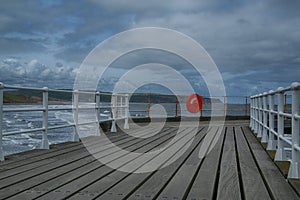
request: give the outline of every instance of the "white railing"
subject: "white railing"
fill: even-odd
[[[105,94],[98,92],[74,91],[66,90],[60,90],[44,88],[38,88],[24,87],[5,85],[0,82],[0,161],[4,160],[3,142],[2,141],[4,136],[14,135],[19,134],[37,132],[42,131],[42,139],[40,147],[42,149],[49,149],[48,130],[65,128],[70,127],[74,127],[74,133],[73,131],[72,141],[79,141],[79,136],[78,134],[79,126],[91,124],[96,123],[99,127],[99,123],[106,120],[101,119],[100,113],[100,109],[103,108],[111,109],[111,118],[107,119],[112,121],[111,132],[116,132],[116,121],[121,119],[125,119],[124,130],[129,128],[128,122],[129,112],[129,100],[127,94],[115,94],[111,95],[111,99],[111,104],[107,106],[100,106],[100,95],[109,95],[111,94]],[[42,127],[8,132],[3,132],[3,113],[10,112],[35,112],[37,111],[42,112]],[[42,108],[22,108],[6,109],[3,105],[4,95],[2,94],[8,90],[26,90],[37,91],[42,93]],[[49,126],[48,119],[48,111],[57,111],[59,110],[66,111],[73,111],[73,115],[74,123],[65,124],[63,125]],[[73,98],[73,102],[72,106],[70,106],[55,108],[49,107],[48,96],[49,92],[66,93],[72,94]],[[92,121],[79,122],[78,117],[80,110],[86,110],[89,109],[96,109],[96,113],[97,119]],[[95,96],[93,104],[89,101],[87,105],[79,101],[79,94],[85,94]]]
[[[180,106],[180,102],[184,102],[187,96],[181,95],[175,96],[177,95],[157,94],[132,94],[131,98],[130,107],[131,105],[130,112],[135,118],[134,114],[137,113],[143,115],[140,117],[150,117],[152,111],[151,106],[158,103],[165,107],[168,117],[181,117],[183,111],[185,112],[189,111],[184,107]],[[217,100],[220,102],[215,102],[215,106],[214,110],[215,117],[222,117],[226,116],[233,117],[240,117],[245,118],[250,117],[250,96],[201,96],[204,100],[203,106],[199,113],[201,117],[211,117],[212,111],[210,102],[207,102],[207,100]],[[144,97],[139,102],[135,101],[135,97]],[[183,99],[177,99],[181,97]],[[159,98],[164,97],[161,99]]]
[[[291,164],[289,169],[288,178],[300,178],[300,141],[299,130],[300,116],[299,112],[300,102],[300,83],[295,82],[289,87],[285,88],[279,87],[276,91],[272,91],[266,92],[262,94],[256,95],[251,97],[250,126],[253,131],[257,134],[257,137],[261,138],[261,143],[267,143],[267,150],[276,150],[275,161],[280,161],[289,160]],[[287,92],[292,92],[291,113],[285,112],[285,93],[289,93]],[[285,133],[285,121],[290,119],[291,123],[291,133]],[[286,154],[286,149],[291,149],[291,156],[289,159]],[[277,96],[277,104],[273,103],[276,101],[275,96]]]

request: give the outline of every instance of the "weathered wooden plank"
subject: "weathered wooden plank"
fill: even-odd
[[[31,158],[31,153],[30,151],[23,153],[21,153],[19,157],[20,159],[15,160],[15,162],[8,162],[7,164],[5,160],[3,164],[0,168],[1,170],[2,171],[6,171],[10,170],[14,171],[15,174],[16,172],[21,170],[20,168],[25,167],[24,171],[25,170],[27,169],[31,169],[34,167],[29,167],[25,165],[36,163],[37,164],[48,159],[56,158],[58,156],[67,153],[72,152],[76,150],[83,149],[87,146],[93,145],[98,142],[93,139],[96,136],[92,136],[87,138],[83,138],[84,142],[85,140],[85,145],[79,142],[75,143],[71,145],[66,145],[66,147],[60,148],[54,151],[44,150],[38,150],[41,151],[37,156],[33,155]],[[23,154],[28,155],[27,159],[20,158]],[[100,144],[105,146],[105,143]],[[115,138],[115,139],[120,140],[120,139]],[[16,168],[19,168],[19,169],[16,170]],[[43,153],[44,151],[44,154],[40,154]]]
[[[32,159],[32,158],[47,154],[57,151],[59,151],[63,149],[72,147],[80,144],[79,142],[66,142],[62,143],[50,145],[50,149],[34,149],[27,151],[22,152],[6,156],[4,161],[1,161],[0,164],[0,168],[1,168],[12,163],[19,162],[21,162],[25,160]]]
[[[124,179],[117,185],[111,188],[104,193],[104,195],[98,196],[98,199],[119,199],[124,197],[131,193],[135,189],[140,185],[145,182],[157,172],[156,170],[155,172],[149,173],[136,174],[132,174]],[[159,170],[158,172],[164,171],[166,170],[169,172],[173,170],[170,170],[170,166],[178,166],[180,162],[185,159],[186,156],[190,150],[186,151],[188,152],[185,152],[183,156],[182,156],[177,160],[173,163],[171,165]],[[200,140],[200,139],[204,134],[204,132],[198,132],[199,137],[196,137],[192,146],[194,146],[196,141]],[[179,148],[174,152],[173,156],[178,153],[185,150],[183,148]],[[164,161],[168,163],[168,159]],[[187,133],[186,137],[190,136]]]
[[[243,128],[246,138],[254,156],[266,182],[267,182],[269,191],[275,199],[288,199],[290,200],[295,199],[299,199],[299,197],[293,189],[285,179],[283,175],[281,174],[276,166],[263,148],[257,141],[253,134],[251,132],[249,128],[247,127],[248,128]]]
[[[237,146],[238,156],[241,173],[243,187],[245,199],[266,199],[264,200],[271,199],[271,198],[268,193],[268,191],[265,185],[257,167],[251,153],[243,134],[241,128],[237,126],[238,127],[234,127],[235,129],[235,134]]]
[[[79,153],[83,151],[86,151],[86,147],[92,147],[98,145],[99,145],[99,139],[97,140],[93,139],[90,141],[84,145],[80,143],[77,145],[70,148],[64,148],[59,151],[56,151],[46,155],[42,155],[37,157],[33,157],[35,158],[31,160],[30,159],[22,161],[9,164],[9,166],[5,166],[6,170],[2,171],[0,175],[0,179],[2,179],[10,176],[11,175],[15,175],[29,170],[33,170],[36,167],[40,167],[56,161],[56,160],[60,160],[60,157],[68,156],[68,155],[73,153],[75,152]],[[103,145],[107,145],[105,144],[103,143]]]
[[[70,148],[75,146],[82,145],[80,142],[64,142],[62,143],[54,144],[50,145],[50,149],[35,149],[28,151],[22,152],[15,154],[7,156],[6,155],[5,161],[1,162],[0,163],[0,168],[14,163],[23,164],[29,163],[34,161],[35,160],[40,160],[46,157],[47,156],[51,157],[54,151],[55,152],[60,151],[64,149]],[[119,135],[107,133],[107,135],[111,140],[120,139],[124,137],[124,136],[129,137],[124,134],[117,134]],[[86,138],[81,139],[87,141],[85,142],[93,141],[94,136],[90,136]]]
[[[298,196],[300,196],[300,179],[288,179],[288,181],[292,187],[293,187],[296,192],[297,192]]]
[[[70,156],[74,151],[74,153],[78,153],[78,155],[87,155],[86,149],[82,147],[81,148],[73,150],[72,153],[70,151],[66,151],[66,152],[55,157],[53,157],[46,159],[41,160],[43,161],[38,162],[34,162],[21,167],[8,170],[4,171],[0,174],[0,189],[1,187],[2,189],[4,181],[6,183],[8,182],[6,180],[11,177],[18,175],[26,174],[27,172],[34,171],[38,169],[40,170],[42,166],[47,168],[48,165],[58,163],[55,161],[62,160],[63,160],[70,157]]]
[[[219,160],[221,159],[221,155],[222,147],[224,139],[225,132],[225,128],[224,128],[220,137],[214,148],[211,151],[204,159],[203,163],[198,173],[188,194],[187,199],[199,200],[208,199],[213,199],[214,193],[214,189],[216,182],[218,170]]]
[[[176,199],[183,199],[186,194],[187,191],[189,186],[193,180],[198,168],[203,160],[199,158],[199,151],[201,146],[200,144],[197,148],[184,164],[180,167],[179,171],[175,174],[174,174],[172,178],[168,184],[159,195],[157,199],[163,199],[166,197]],[[212,138],[218,134],[219,128],[220,127],[213,127],[211,131],[210,132]]]
[[[5,174],[9,170],[0,171],[0,176],[4,176],[0,183],[0,199],[10,197],[10,199],[31,199],[35,198],[48,199],[58,199],[69,197],[76,199],[121,199],[125,197],[132,199],[151,199],[155,197],[159,199],[183,198],[190,199],[233,199],[237,198],[250,199],[299,199],[300,184],[298,180],[291,179],[287,182],[278,169],[248,128],[244,127],[245,122],[232,121],[226,124],[228,130],[223,141],[222,135],[215,148],[201,161],[197,159],[198,147],[196,143],[191,144],[195,150],[192,154],[190,149],[181,157],[169,166],[154,172],[142,174],[126,173],[114,170],[102,164],[90,155],[83,156],[84,150],[71,151],[80,144],[70,144],[60,147],[56,151],[51,150],[44,154],[40,152],[33,153],[31,158],[27,153],[22,153],[26,159],[18,158],[10,161],[6,164],[0,164],[0,166],[12,167],[11,173],[15,167],[17,173],[19,169],[27,169],[16,174],[12,174],[5,178]],[[146,139],[134,138],[122,133],[108,135],[112,141],[120,147],[129,151],[142,152],[147,152],[164,145],[175,135],[179,123],[166,124],[163,132]],[[120,155],[111,149],[104,150],[111,161],[128,162],[135,163],[137,168],[144,164],[138,159],[129,160],[126,154]],[[133,130],[141,134],[151,134],[151,130],[140,132]],[[89,137],[91,143],[99,144]],[[194,141],[200,141],[198,135]],[[235,134],[231,126],[235,126]],[[220,162],[220,172],[217,171]],[[45,164],[49,158],[49,165]],[[33,166],[32,170],[26,167]],[[20,162],[21,168],[16,164]],[[209,125],[204,123],[205,128]],[[103,152],[98,155],[103,156]],[[214,185],[216,180],[218,184]]]
[[[74,152],[74,154],[78,154],[76,156],[72,156],[71,154],[60,156],[58,157],[62,160],[55,160],[57,161],[56,163],[54,159],[49,165],[43,163],[44,165],[40,167],[36,166],[35,166],[37,169],[30,170],[20,173],[16,175],[12,175],[8,177],[1,180],[0,183],[1,192],[0,197],[5,192],[2,190],[6,190],[6,188],[10,187],[15,184],[19,183],[33,177],[50,171],[59,167],[63,167],[63,166],[73,162],[75,162],[87,157],[90,155],[88,151],[87,150],[80,152]]]
[[[29,164],[33,163],[33,162],[51,158],[64,153],[63,149],[68,149],[67,151],[72,151],[78,148],[80,148],[84,147],[82,143],[78,142],[65,142],[67,143],[56,144],[49,146],[52,148],[49,150],[39,149],[23,152],[13,155],[8,156],[7,160],[0,162],[0,172],[6,170],[20,167]],[[112,133],[106,133],[106,135],[112,142],[116,142],[122,140],[125,142],[127,141],[124,139],[130,139],[128,140],[137,139],[131,137],[127,134],[125,134],[122,132],[118,132],[118,134]],[[93,138],[98,136],[90,136],[85,138],[81,138],[82,142],[83,140],[85,144],[85,146],[94,144],[94,140]],[[143,135],[151,133],[152,128],[148,130],[143,132],[140,132],[141,135]],[[130,129],[130,133],[134,133],[138,135],[138,130],[134,129]],[[105,145],[104,141],[103,143],[99,144],[100,145]],[[99,142],[98,139],[96,142]],[[168,129],[167,127],[166,130]]]
[[[8,169],[12,169],[12,168],[27,164],[28,163],[32,163],[32,162],[40,160],[44,158],[51,157],[52,155],[56,155],[58,153],[62,150],[76,147],[80,146],[82,145],[78,142],[74,142],[74,143],[61,146],[57,148],[47,149],[36,149],[19,153],[12,155],[11,155],[7,157],[9,158],[4,161],[0,162],[0,172]]]
[[[234,136],[233,129],[232,127],[228,127],[227,129],[224,146],[222,156],[221,166],[220,169],[220,176],[218,188],[217,199],[230,199],[232,200],[237,199],[241,199],[241,191],[239,183],[239,179],[238,174],[236,157],[235,146]]]
[[[24,173],[26,173],[30,170],[32,170],[36,168],[40,168],[41,166],[48,165],[57,161],[57,160],[61,160],[65,157],[69,157],[69,154],[75,153],[75,151],[79,155],[82,151],[86,151],[86,147],[89,146],[101,145],[104,147],[109,143],[107,142],[103,142],[99,139],[84,138],[83,140],[87,140],[84,145],[81,144],[71,148],[72,149],[64,149],[60,151],[54,152],[52,154],[42,155],[35,159],[33,159],[37,162],[34,162],[29,160],[24,161],[20,163],[14,163],[4,168],[8,168],[5,170],[0,175],[0,179],[2,179],[10,176],[13,175]],[[116,138],[115,141],[120,142],[119,144],[125,143],[129,141],[134,141],[139,140],[136,138],[127,136],[126,138],[120,139]],[[1,186],[1,181],[0,183],[0,188]],[[111,141],[114,142],[114,140]],[[164,129],[167,130],[169,129]]]
[[[82,168],[70,171],[68,174],[64,174],[60,176],[50,180],[31,189],[23,192],[16,196],[15,197],[16,199],[21,196],[23,197],[25,196],[29,198],[35,198],[44,194],[46,194],[45,197],[40,198],[50,198],[54,197],[59,198],[62,196],[67,196],[83,187],[98,179],[102,176],[105,177],[105,175],[115,171],[110,168],[98,163],[98,166],[94,164],[89,165]],[[155,138],[149,138],[144,140],[140,140],[128,147],[128,144],[124,144],[119,146],[123,147],[127,146],[127,151],[133,151],[140,148],[148,148],[146,144],[150,141],[162,139],[165,137],[170,139],[172,136],[172,129],[164,133],[166,134],[159,135]],[[121,155],[116,154],[114,159],[118,159]]]
[[[125,189],[121,186],[113,188],[104,194],[104,196],[100,196],[99,199],[103,198],[106,199],[118,199],[118,194],[122,194],[125,196],[131,195],[128,199],[150,199],[157,195],[167,181],[172,178],[172,174],[176,173],[176,172],[182,165],[185,161],[191,154],[199,144],[202,139],[206,133],[205,129],[202,129],[202,131],[199,131],[191,145],[188,150],[184,152],[184,148],[178,149],[178,153],[179,152],[183,151],[183,155],[178,159],[174,162],[168,166],[157,171],[153,172],[150,174],[144,174],[142,179],[138,174],[131,175],[124,181],[123,185],[126,185]],[[135,179],[138,179],[138,182],[135,182]]]
[[[40,197],[42,199],[47,199],[54,196],[56,198],[67,197],[72,194],[79,191],[100,180],[107,177],[109,178],[112,173],[116,172],[117,171],[104,165],[101,168],[96,170],[65,185],[61,187],[50,193],[49,193],[44,196]],[[133,146],[131,150],[129,148],[129,151],[134,151],[138,149],[143,149],[149,151],[153,148],[153,144],[154,143],[162,144],[167,141],[173,136],[171,135],[164,135],[162,136],[149,138],[142,141],[142,142],[135,146]],[[122,155],[116,154],[114,159],[112,156],[111,160],[112,162],[121,159],[129,153],[127,153]],[[153,142],[149,144],[149,140]],[[64,192],[69,191],[69,194]],[[130,163],[131,160],[126,161]],[[127,164],[125,162],[123,165]],[[59,191],[59,193],[56,192]]]
[[[77,198],[83,199],[87,199],[92,195],[104,193],[107,190],[118,183],[121,182],[122,186],[122,188],[126,187],[129,188],[128,185],[124,184],[124,179],[125,179],[134,174],[130,174],[118,171],[116,171],[108,177],[106,177],[92,184],[92,185],[77,193],[75,196],[71,197],[72,200],[72,198],[79,199]],[[147,164],[149,160],[147,159],[145,160],[137,158],[131,161],[130,163],[133,166],[136,168],[131,170],[134,171],[138,169]],[[169,139],[162,143],[161,144],[162,140],[158,140],[153,142],[151,149],[148,149],[148,151],[155,151],[155,150],[160,148],[169,142],[171,138],[167,138]],[[142,174],[138,174],[139,177],[134,181],[135,186],[136,185],[138,179],[139,181],[140,177],[145,176]],[[187,130],[185,136],[187,137],[189,132],[191,131]],[[118,195],[120,199],[120,195],[121,193],[119,190]],[[125,155],[125,157],[121,159],[128,160]]]
[[[74,170],[70,169],[70,165],[74,165],[73,163],[69,163],[66,165],[61,166],[63,167],[57,168],[52,169],[54,170],[46,171],[46,172],[32,178],[28,178],[27,180],[21,182],[16,185],[13,186],[18,189],[19,192],[27,188],[29,188],[33,186],[43,182],[43,179],[45,182],[48,178],[50,182],[52,180],[50,179],[55,179],[55,176],[60,173],[61,174],[65,174]],[[116,142],[116,145],[120,145],[124,147],[125,149],[129,147],[133,147],[140,142],[142,141],[140,140],[134,140],[133,141],[129,141],[129,142],[124,144],[120,141]],[[83,165],[87,164],[85,160],[85,159],[90,162],[92,162],[94,158],[90,156],[89,156],[85,158],[77,161],[75,162],[78,164],[77,168],[79,168]],[[0,195],[11,195],[11,192],[7,191],[8,190],[3,190]],[[53,184],[52,183],[50,189],[54,185],[59,182],[59,183],[63,184],[62,180],[64,180],[61,178]],[[163,133],[168,134],[173,130],[169,130]],[[107,151],[108,152],[102,152],[101,155],[104,153],[108,154],[109,153],[113,153],[115,152],[111,152]],[[73,155],[73,157],[79,156],[77,155]],[[88,165],[84,168],[86,169],[89,165]],[[46,188],[49,189],[49,186]]]

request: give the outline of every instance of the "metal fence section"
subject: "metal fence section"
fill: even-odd
[[[21,134],[42,133],[38,137],[42,139],[39,148],[49,149],[49,135],[48,131],[56,129],[64,130],[64,128],[73,128],[73,130],[67,133],[72,133],[71,141],[79,141],[79,131],[87,125],[95,125],[99,126],[99,122],[108,120],[112,122],[110,132],[117,132],[116,122],[119,120],[124,120],[124,129],[129,129],[128,118],[140,118],[161,117],[160,111],[155,110],[151,110],[153,105],[158,104],[163,106],[168,117],[182,117],[182,111],[186,109],[179,104],[179,97],[183,103],[186,99],[186,96],[182,96],[155,94],[116,94],[85,91],[60,90],[54,89],[25,87],[5,85],[0,82],[0,160],[4,160],[3,145],[3,137]],[[204,102],[202,109],[199,114],[200,117],[211,117],[211,102],[217,103],[217,116],[249,116],[250,105],[248,96],[233,96],[207,97],[203,96]],[[30,113],[37,112],[41,114],[38,126],[24,129],[3,129],[3,121],[4,113]],[[35,96],[39,96],[38,104],[35,102],[33,107],[24,107],[16,105],[11,108],[7,105],[3,106],[4,100],[3,93],[8,93],[11,91],[24,91],[35,94]],[[61,124],[57,125],[49,123],[49,112],[66,111],[72,115],[72,121],[67,124]],[[51,98],[55,92],[59,97],[66,96],[70,99],[68,103],[61,107],[51,106],[52,102]],[[82,112],[91,113],[86,110],[93,109],[96,111],[96,117],[86,117],[82,117]],[[100,132],[94,134],[99,136]],[[62,99],[57,99],[58,103]]]
[[[282,161],[286,160],[290,161],[290,167],[288,175],[289,178],[300,178],[300,141],[299,130],[300,116],[299,112],[300,102],[300,83],[294,81],[290,87],[284,88],[280,87],[275,91],[271,91],[251,97],[250,126],[254,133],[260,138],[262,143],[267,143],[267,150],[276,150],[275,161]],[[292,99],[289,105],[287,102],[287,96],[291,96]],[[291,128],[286,127],[289,121],[291,122]],[[291,112],[288,111],[288,106],[291,106]],[[291,149],[291,154],[289,157],[287,154]]]
[[[72,91],[68,90],[53,90],[46,88],[38,88],[22,87],[5,85],[2,83],[0,83],[0,160],[3,161],[4,159],[4,154],[2,142],[4,136],[5,136],[42,131],[42,139],[40,147],[42,149],[49,149],[48,130],[65,128],[68,127],[73,127],[74,129],[72,141],[79,141],[78,127],[82,125],[86,125],[96,123],[99,125],[100,121],[105,121],[101,119],[100,113],[100,109],[104,108],[108,108],[112,110],[112,117],[106,120],[113,120],[111,131],[115,133],[116,129],[115,120],[125,119],[124,128],[128,129],[129,106],[128,95],[122,94],[116,94],[112,95],[112,103],[107,106],[100,106],[100,95],[111,95],[97,92]],[[3,113],[7,112],[42,112],[42,127],[37,128],[14,131],[8,132],[3,132]],[[42,93],[42,107],[38,108],[29,108],[5,109],[3,106],[3,94],[7,89],[14,90],[28,90]],[[48,115],[49,111],[59,111],[57,110],[73,111],[74,123],[52,126],[48,126]],[[71,107],[55,108],[49,108],[49,92],[66,93],[71,94],[73,99],[73,103]],[[80,110],[85,110],[88,109],[96,109],[97,113],[97,121],[93,120],[89,121],[81,122],[78,121],[78,114]],[[84,103],[79,102],[79,95],[81,94],[96,95],[93,103],[89,102],[86,106]]]
[[[112,102],[111,106],[112,114],[112,121],[111,132],[117,132],[116,125],[116,120],[123,119],[125,119],[124,128],[125,129],[129,129],[128,119],[129,117],[129,99],[128,94],[121,94],[115,95],[117,94],[112,94]]]
[[[179,101],[175,95],[149,94],[133,94],[130,99],[129,106],[130,104],[130,113],[132,117],[147,117],[149,118],[152,112],[151,106],[155,104],[159,104],[164,107],[168,117],[182,117],[181,111],[187,111],[185,107],[180,107]],[[210,101],[215,101],[216,112],[217,116],[249,117],[250,115],[250,97],[248,96],[202,96],[204,100],[203,99],[203,104],[202,108],[199,113],[200,117],[211,117],[211,105]],[[179,98],[183,98],[186,99],[186,96],[180,96],[179,94]],[[136,101],[135,97],[139,97],[138,101]]]

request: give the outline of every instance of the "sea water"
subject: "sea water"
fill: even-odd
[[[31,112],[4,112],[3,115],[3,139],[2,137],[3,145],[4,155],[8,155],[32,149],[39,148],[41,143],[42,133],[41,131],[26,133],[10,135],[5,136],[6,133],[10,132],[19,131],[38,128],[42,127],[42,111],[33,111]],[[48,120],[48,126],[53,126],[66,124],[71,123],[73,119],[71,111],[49,111]],[[48,137],[50,144],[58,143],[70,140],[72,135],[73,127],[58,129],[52,130],[48,130]],[[4,108],[9,110],[18,109],[36,109],[41,108],[41,106],[33,105],[5,105]],[[51,107],[59,107],[59,105]]]
[[[11,135],[6,135],[6,133],[15,132],[13,131],[32,130],[42,127],[42,111],[31,111],[29,112],[4,112],[3,115],[3,139],[2,137],[3,145],[4,155],[8,155],[33,149],[40,147],[41,143],[42,135],[42,131],[33,131],[28,133],[24,133]],[[70,110],[64,110],[48,111],[48,127],[54,126],[67,125],[74,124],[73,111],[69,109]],[[50,144],[54,144],[69,141],[71,141],[74,131],[74,129],[71,125],[70,127],[48,130],[48,139]],[[5,105],[4,109],[10,110],[19,109],[38,109],[43,108],[39,105]],[[106,120],[110,118],[110,111],[102,110],[101,117],[102,120]],[[50,105],[49,108],[71,108],[71,105]]]

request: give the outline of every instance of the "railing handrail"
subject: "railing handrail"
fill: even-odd
[[[279,161],[288,160],[286,154],[285,149],[285,145],[291,146],[292,152],[290,163],[291,163],[288,176],[290,178],[300,178],[300,143],[299,128],[300,118],[299,114],[300,98],[300,83],[294,81],[290,86],[286,88],[280,87],[275,91],[270,90],[269,92],[265,92],[257,95],[251,96],[250,115],[250,126],[254,133],[260,138],[262,143],[268,143],[267,150],[276,150],[275,159]],[[290,91],[292,92],[292,104],[291,102],[292,109],[292,113],[287,113],[285,109],[285,105],[286,101],[285,97],[285,93]],[[284,131],[284,121],[289,118],[292,122],[291,137],[287,135]],[[275,110],[274,98],[276,94],[278,99],[277,106],[277,110]],[[277,130],[275,130],[275,118],[277,115]],[[275,141],[275,135],[278,138]]]
[[[249,97],[251,98],[255,98],[265,96],[279,94],[277,93],[282,93],[293,90],[296,87],[300,87],[296,85],[300,83],[296,82],[295,82],[293,83],[289,86],[284,88],[285,87],[280,87],[276,90],[275,91],[271,90],[267,92],[262,93],[252,96]]]

